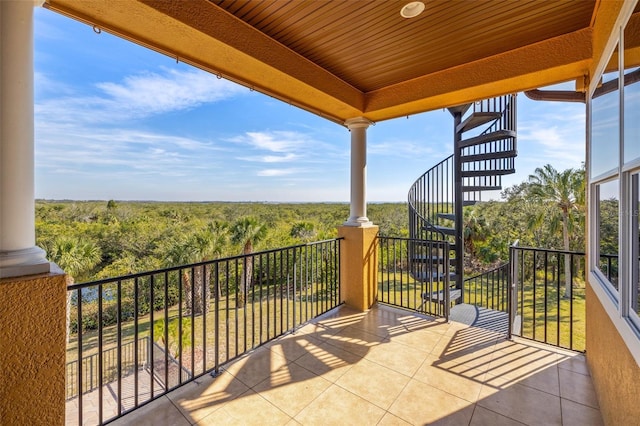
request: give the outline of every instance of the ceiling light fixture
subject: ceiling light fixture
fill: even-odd
[[[403,6],[400,12],[400,15],[405,18],[413,18],[419,15],[423,12],[425,8],[425,4],[420,1],[413,1]]]

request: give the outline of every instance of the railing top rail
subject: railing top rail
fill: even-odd
[[[509,262],[506,262],[490,270],[480,273],[468,278],[465,278],[464,281],[465,282],[473,280],[484,275],[499,271],[499,270],[507,268],[509,266]]]
[[[123,281],[176,271],[180,270],[229,261],[232,261],[244,258],[268,254],[316,245],[325,244],[339,241],[344,239],[344,237],[337,237],[337,238],[299,244],[280,248],[272,249],[256,252],[249,254],[243,254],[234,256],[215,259],[188,264],[159,269],[120,276],[101,279],[83,283],[78,283],[68,286],[66,290],[76,290],[97,285],[114,283],[119,281]]]
[[[570,251],[554,249],[548,249],[531,247],[519,246],[512,245],[510,248],[525,251],[529,251],[542,252],[562,254],[585,255],[585,252]],[[605,256],[607,255],[603,255],[601,256]]]

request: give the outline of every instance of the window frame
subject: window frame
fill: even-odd
[[[632,291],[638,291],[638,285],[640,244],[638,240],[638,219],[637,215],[640,184],[640,157],[625,162],[625,145],[624,132],[625,107],[624,24],[617,29],[617,35],[618,65],[618,123],[618,141],[619,147],[617,167],[595,176],[591,176],[592,154],[592,130],[594,126],[592,105],[593,97],[590,90],[587,101],[587,167],[588,191],[587,196],[589,219],[588,228],[589,278],[593,290],[640,367],[640,316],[632,304],[633,300]],[[619,180],[618,212],[618,291],[599,268],[600,262],[600,202],[599,191],[600,185],[615,179]],[[598,79],[602,76],[594,76]]]

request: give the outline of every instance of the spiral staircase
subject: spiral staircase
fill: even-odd
[[[409,256],[411,274],[416,281],[431,283],[435,280],[442,283],[441,287],[430,287],[429,291],[422,294],[423,303],[435,303],[441,306],[464,300],[464,257],[463,219],[464,207],[473,205],[482,200],[483,192],[502,190],[502,176],[515,173],[516,141],[516,95],[504,96],[449,108],[454,120],[454,153],[431,168],[415,181],[408,193],[409,223],[409,235],[412,240],[446,241],[450,252],[444,254],[440,244],[434,251],[434,245],[416,243]],[[450,288],[447,293],[442,286]]]

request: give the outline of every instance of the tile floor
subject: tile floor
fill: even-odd
[[[297,331],[260,348],[231,364],[216,378],[205,376],[119,419],[115,424],[158,425],[296,425],[407,425],[602,425],[602,420],[584,356],[524,340],[510,341],[494,331],[453,322],[447,323],[385,306],[377,306],[365,314],[344,307],[334,310]]]

